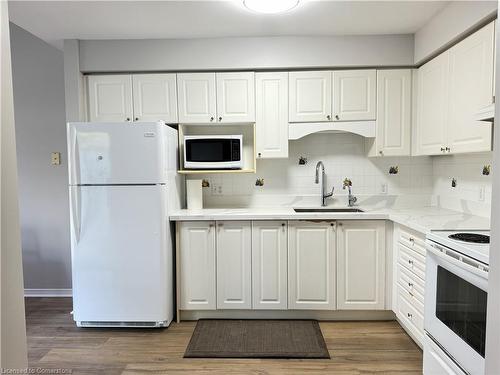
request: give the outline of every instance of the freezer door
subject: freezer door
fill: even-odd
[[[167,130],[174,131],[162,123],[68,123],[68,141],[69,173],[70,185],[87,184],[91,185],[100,184],[150,184],[165,183],[167,170],[166,137]]]
[[[73,287],[74,319],[78,322],[150,322],[171,321],[173,313],[172,248],[170,228],[167,216],[167,187],[162,185],[154,186],[70,186],[72,267]]]

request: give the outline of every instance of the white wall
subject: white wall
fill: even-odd
[[[473,29],[480,25],[484,24],[495,17],[497,9],[497,1],[453,1],[439,12],[423,27],[415,33],[414,46],[414,62],[418,64],[446,48],[447,46],[456,41]]]
[[[64,85],[64,69],[62,52],[14,24],[11,24],[14,98],[16,129],[21,217],[24,281],[26,289],[52,289],[71,288],[71,276],[67,174],[65,110]],[[58,166],[51,165],[51,152],[57,152],[62,154],[62,164]]]
[[[139,71],[166,71],[243,69],[274,69],[333,67],[394,66],[406,66],[413,65],[413,35],[374,35],[370,36],[291,37],[274,37],[191,39],[177,40],[173,39],[155,40],[80,40],[80,68],[82,72]]]
[[[212,186],[223,184],[223,195],[213,194],[210,188],[204,188],[204,207],[217,207],[230,205],[247,206],[258,206],[288,204],[299,204],[297,197],[303,197],[315,205],[319,205],[319,185],[314,183],[316,161],[322,160],[327,174],[327,190],[335,185],[335,199],[328,202],[329,204],[347,205],[347,191],[342,189],[342,182],[345,177],[352,179],[354,194],[360,196],[371,196],[379,194],[383,183],[388,185],[388,197],[400,194],[430,196],[432,189],[432,161],[431,157],[367,158],[365,153],[363,137],[349,133],[327,134],[313,134],[289,143],[289,159],[276,159],[258,160],[257,174],[238,174],[191,176],[187,178],[208,178]],[[389,166],[399,166],[399,174],[389,175]],[[298,165],[299,156],[307,157],[308,161],[307,165]],[[256,178],[264,178],[264,187],[255,186]]]
[[[0,67],[1,91],[0,112],[1,116],[0,133],[0,164],[1,172],[0,176],[1,206],[0,226],[1,242],[0,260],[1,268],[1,281],[0,316],[1,314],[0,368],[14,368],[18,369],[27,367],[27,351],[23,292],[19,216],[18,204],[16,152],[14,126],[14,117],[11,63],[7,2],[1,1],[0,6]]]
[[[485,375],[495,375],[500,374],[500,357],[499,353],[500,343],[500,250],[500,215],[500,173],[493,175],[493,189],[491,219],[491,250],[489,260],[490,267],[488,285],[488,304],[486,334],[486,340]],[[500,31],[498,27],[496,30],[496,87],[500,87],[500,59],[498,55],[500,54]],[[494,140],[495,148],[493,154],[493,161],[495,165],[500,165],[500,131],[494,131]],[[497,119],[500,112],[500,101],[496,101],[495,110]]]

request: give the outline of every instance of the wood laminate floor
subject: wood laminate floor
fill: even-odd
[[[71,318],[72,303],[70,298],[26,298],[27,329],[30,367],[34,368],[71,369],[73,374],[122,374],[126,375],[149,374],[284,374],[422,374],[422,352],[395,321],[373,322],[321,322],[320,325],[331,356],[331,360],[217,359],[184,359],[183,354],[196,324],[192,322],[173,323],[168,329],[156,330],[134,329],[99,329],[77,328]]]

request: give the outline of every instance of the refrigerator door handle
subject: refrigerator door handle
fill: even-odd
[[[74,186],[73,194],[71,196],[72,214],[73,230],[75,237],[76,243],[80,242],[81,228],[81,205],[80,192],[81,186]]]
[[[80,161],[77,134],[76,130],[74,130],[72,135],[71,150],[71,173],[72,177],[73,185],[76,185],[80,183],[78,176],[79,176],[80,168]]]

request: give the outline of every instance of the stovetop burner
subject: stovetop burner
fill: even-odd
[[[474,233],[457,233],[453,234],[448,236],[448,237],[455,240],[472,243],[487,244],[491,243],[490,242],[490,237],[491,236]]]

